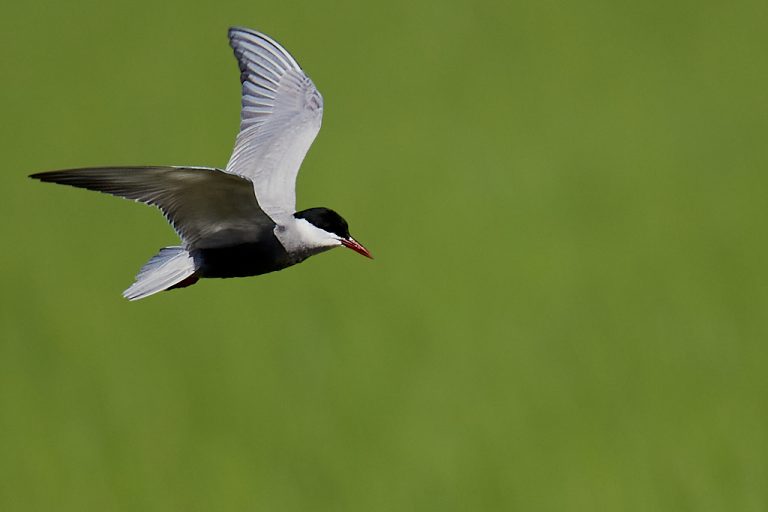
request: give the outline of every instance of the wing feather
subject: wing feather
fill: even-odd
[[[53,171],[34,174],[30,177],[46,182],[51,182],[103,192],[145,203],[159,208],[189,248],[208,247],[221,241],[231,243],[255,241],[265,233],[270,234],[275,224],[259,207],[252,187],[248,181],[213,168],[191,167],[115,167],[111,168],[90,168]]]
[[[295,212],[295,184],[300,165],[320,129],[323,110],[322,96],[295,60],[282,46],[266,35],[243,28],[231,28],[229,38],[241,71],[242,93],[241,123],[234,150],[225,171],[245,178],[252,182],[260,207],[277,223]]]

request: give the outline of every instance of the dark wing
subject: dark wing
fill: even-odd
[[[156,206],[162,211],[187,246],[192,248],[210,247],[256,241],[266,234],[271,234],[275,224],[260,208],[255,196],[252,183],[246,179],[211,168],[189,167],[108,167],[52,171],[30,175],[35,179],[103,192]]]

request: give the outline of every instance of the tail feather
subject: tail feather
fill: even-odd
[[[136,276],[135,281],[130,287],[123,292],[123,296],[129,300],[138,300],[174,287],[188,286],[196,281],[195,270],[195,265],[192,256],[182,247],[175,246],[161,249],[159,253],[150,259],[140,270]]]

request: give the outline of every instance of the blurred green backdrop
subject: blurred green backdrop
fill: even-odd
[[[4,6],[0,35],[3,172],[0,332],[0,511],[185,511],[766,510],[768,506],[768,275],[767,266],[768,4],[762,2],[560,2],[392,1],[375,5],[362,2],[137,2],[14,2]],[[325,96],[325,124],[299,176],[299,207],[330,206],[340,211],[377,258],[371,262],[348,251],[335,251],[274,275],[235,280],[214,280],[131,304],[119,296],[144,261],[177,238],[155,210],[95,193],[32,182],[30,172],[69,167],[128,164],[225,165],[236,133],[239,107],[238,73],[225,30],[235,24],[264,30],[288,47]]]

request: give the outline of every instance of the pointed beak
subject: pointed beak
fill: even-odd
[[[373,257],[369,251],[361,244],[356,241],[351,237],[347,239],[339,239],[342,244],[346,247],[351,249],[358,253],[371,259],[373,259]]]

